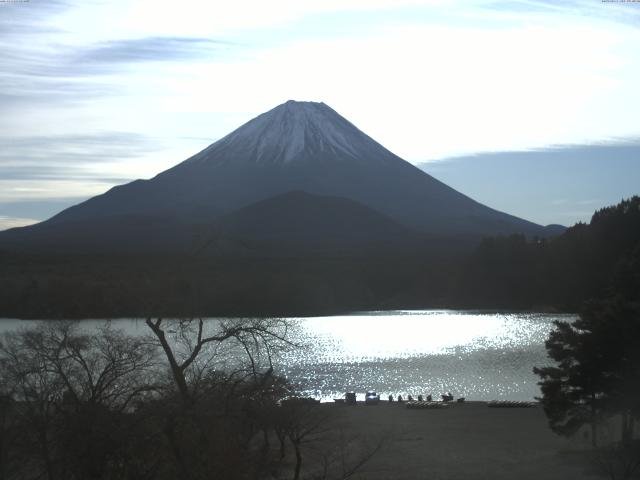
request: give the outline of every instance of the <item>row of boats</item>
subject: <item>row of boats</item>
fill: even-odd
[[[406,403],[406,408],[417,409],[436,409],[445,408],[453,403],[454,398],[451,392],[441,396],[442,401],[433,401],[431,395],[427,395],[426,400],[424,400],[422,395],[418,395],[417,401],[409,394],[406,400],[399,394],[395,400],[392,394],[388,396],[388,403]],[[539,402],[525,401],[493,400],[486,403],[489,408],[532,408],[537,406]],[[377,405],[380,401],[380,397],[375,391],[368,391],[365,395],[365,404],[370,405]],[[345,393],[345,398],[333,399],[337,403],[345,403],[349,405],[356,405],[356,393],[352,392]],[[455,403],[463,403],[466,399],[460,396]]]

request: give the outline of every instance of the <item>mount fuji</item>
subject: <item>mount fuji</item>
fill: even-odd
[[[41,223],[0,233],[0,246],[27,249],[111,251],[187,251],[200,243],[209,249],[238,250],[237,246],[251,244],[254,251],[261,251],[258,245],[296,239],[301,243],[326,243],[336,245],[348,244],[349,248],[373,242],[382,245],[408,238],[429,237],[478,239],[483,236],[516,233],[545,236],[550,232],[544,227],[487,207],[452,189],[386,149],[324,103],[289,101],[255,118],[190,158],[148,180],[138,180],[119,186],[68,209]]]

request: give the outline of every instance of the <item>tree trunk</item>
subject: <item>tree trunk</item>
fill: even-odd
[[[591,439],[592,447],[597,447],[597,415],[595,403],[596,402],[595,393],[591,393],[591,397]]]
[[[268,451],[270,447],[269,434],[269,432],[267,428],[264,428],[262,429],[263,433],[263,450]]]
[[[278,438],[280,446],[280,458],[281,462],[284,458],[286,453],[285,450],[285,436],[279,432],[277,431],[276,430],[276,434]]]
[[[44,432],[40,432],[40,437],[42,453],[46,471],[47,477],[48,480],[54,480],[55,477],[54,472],[47,441],[47,435],[46,431]]]
[[[295,467],[294,476],[293,480],[299,480],[302,462],[302,457],[299,443],[293,442],[292,442],[294,446],[295,451],[296,461]]]
[[[632,439],[632,418],[629,411],[623,411],[621,414],[621,440],[623,444],[628,444]]]
[[[0,480],[4,480],[7,478],[6,469],[6,457],[7,459],[6,450],[4,444],[5,431],[4,426],[4,420],[1,427],[3,429],[0,433]]]
[[[164,331],[160,328],[159,324],[154,324],[148,317],[146,323],[156,336],[158,339],[169,363],[172,374],[181,396],[184,405],[188,404],[190,400],[190,397],[186,380],[184,374],[183,368],[178,364],[174,354],[166,338]]]
[[[192,476],[187,464],[182,453],[178,439],[176,438],[175,425],[175,420],[170,418],[166,418],[164,431],[175,459],[181,472],[181,479],[190,480]]]

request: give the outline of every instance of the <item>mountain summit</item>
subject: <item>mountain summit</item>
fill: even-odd
[[[281,223],[275,217],[286,210],[289,225],[308,225],[290,212],[301,211],[286,207],[286,203],[301,198],[315,206],[307,212],[325,208],[339,208],[336,202],[348,202],[344,206],[349,212],[364,211],[353,207],[353,201],[372,211],[371,236],[382,230],[389,237],[389,225],[434,236],[476,238],[487,235],[518,233],[546,235],[543,227],[487,207],[452,189],[384,148],[324,103],[289,101],[253,119],[192,157],[148,180],[139,180],[113,188],[107,192],[68,209],[41,224],[0,233],[0,243],[38,244],[43,245],[92,244],[100,247],[146,249],[154,242],[161,242],[164,249],[187,245],[195,232],[209,229],[218,222],[235,225],[235,232],[255,232],[254,228],[239,228],[237,220],[229,221],[229,216],[252,205],[289,192],[305,192],[313,197],[284,196],[277,202],[266,203],[273,226]],[[388,218],[386,225],[373,228],[373,219]],[[276,242],[279,232],[270,232],[269,238]],[[325,219],[339,217],[325,212]],[[324,228],[330,229],[330,222],[324,221]],[[236,218],[256,218],[243,214]],[[338,199],[329,202],[319,197]],[[352,231],[347,237],[355,238]]]
[[[192,158],[187,162],[248,163],[280,163],[305,162],[330,157],[347,158],[353,161],[361,161],[365,159],[372,161],[381,160],[379,155],[381,146],[324,103],[308,102],[298,102],[291,100],[265,113],[260,115],[229,134]],[[385,150],[389,157],[393,155]]]

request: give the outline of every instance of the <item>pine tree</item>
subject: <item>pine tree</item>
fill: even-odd
[[[555,433],[570,436],[585,425],[590,425],[593,446],[597,441],[597,425],[604,418],[618,413],[622,419],[622,441],[630,441],[633,436],[633,418],[640,416],[640,354],[637,349],[640,344],[640,312],[636,305],[613,300],[587,302],[581,317],[573,322],[557,322],[546,343],[547,353],[558,365],[534,368],[534,372],[541,377],[540,385],[542,393],[541,400],[551,428]]]

